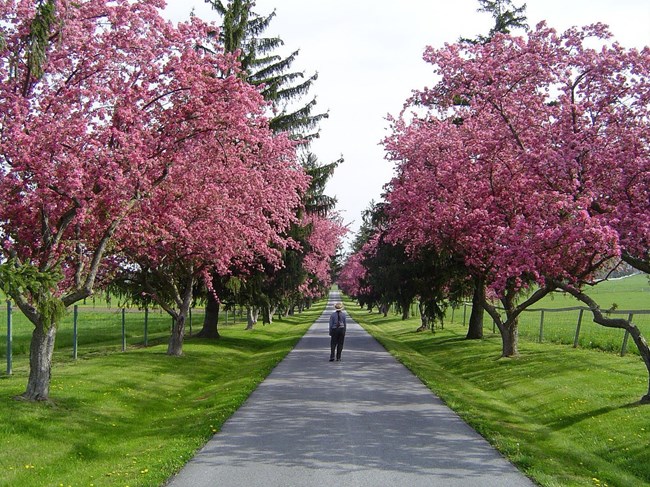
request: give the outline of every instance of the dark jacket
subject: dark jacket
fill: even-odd
[[[346,315],[342,310],[338,310],[331,314],[329,321],[329,330],[330,336],[333,329],[341,328],[341,327],[345,330],[347,325],[346,320]]]

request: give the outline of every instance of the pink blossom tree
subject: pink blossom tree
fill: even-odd
[[[502,335],[504,357],[517,354],[517,318],[521,311],[561,284],[577,293],[621,253],[621,245],[647,256],[647,214],[637,210],[647,204],[647,196],[648,152],[648,48],[640,52],[604,42],[610,36],[604,26],[596,25],[559,34],[541,24],[525,38],[497,35],[485,45],[456,44],[425,51],[425,59],[433,65],[441,80],[432,88],[419,91],[412,100],[413,112],[394,122],[394,131],[385,144],[390,157],[399,163],[397,176],[390,185],[388,198],[395,221],[393,236],[414,250],[427,245],[444,248],[462,257],[473,274],[483,280],[505,309],[505,321],[490,300],[484,300],[484,307],[494,319]],[[650,372],[647,344],[637,332],[635,340]],[[630,221],[625,226],[636,230],[623,236],[616,216],[623,212]],[[534,283],[540,287],[519,304],[518,294]],[[627,199],[637,211],[622,211],[620,203]],[[602,43],[600,51],[587,47],[589,41]],[[626,329],[635,330],[633,323],[617,323]]]
[[[347,295],[359,300],[363,301],[363,296],[370,290],[365,287],[364,280],[366,274],[366,270],[362,263],[363,259],[363,251],[359,251],[349,256],[342,268],[337,279],[337,283],[341,290]]]
[[[264,105],[257,91],[236,78],[231,78],[233,86],[214,99],[210,107],[222,116],[219,131],[210,138],[189,140],[185,153],[179,156],[167,179],[153,196],[141,205],[141,210],[118,232],[117,245],[138,268],[136,275],[147,293],[173,317],[173,325],[168,348],[168,355],[181,355],[186,321],[196,283],[201,279],[209,283],[211,272],[226,275],[236,268],[265,264],[272,267],[281,266],[281,252],[289,243],[284,232],[295,219],[296,210],[309,180],[296,160],[293,144],[285,135],[273,135],[260,111]],[[203,164],[199,171],[195,166],[199,160]],[[215,116],[205,122],[214,124]],[[251,112],[250,107],[257,107],[257,113]]]
[[[311,299],[322,297],[325,291],[330,288],[332,283],[331,272],[331,265],[341,241],[347,231],[338,215],[332,214],[324,217],[316,214],[311,214],[303,217],[303,224],[309,227],[311,231],[308,237],[309,248],[304,256],[303,265],[308,277],[306,281],[300,286],[299,291],[305,296]]]
[[[0,1],[0,14],[3,19],[0,70],[0,157],[0,232],[4,264],[2,284],[35,327],[31,344],[29,379],[24,397],[29,400],[47,400],[57,322],[63,309],[91,294],[104,272],[107,252],[113,249],[115,232],[141,210],[140,204],[158,192],[177,162],[187,163],[189,140],[217,140],[227,118],[221,115],[222,103],[213,104],[219,95],[236,93],[221,87],[234,84],[226,74],[234,63],[223,55],[197,57],[197,40],[207,36],[207,27],[196,19],[177,28],[159,16],[164,0],[98,0],[34,2],[30,0]],[[255,111],[259,104],[257,98],[235,96],[242,103],[251,103],[243,111]]]

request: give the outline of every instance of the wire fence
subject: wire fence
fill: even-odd
[[[150,346],[164,342],[169,338],[173,322],[171,316],[159,308],[146,309],[82,306],[74,305],[58,325],[54,353],[56,359],[67,358],[76,359],[84,355],[114,351],[125,351],[129,348]],[[25,360],[29,357],[29,350],[34,326],[10,301],[6,301],[5,305],[0,308],[0,324],[6,324],[6,339],[0,343],[0,360],[7,358],[7,376],[13,373],[14,359]],[[190,337],[202,328],[205,311],[202,307],[191,308],[186,327],[186,332]],[[219,327],[230,326],[247,321],[243,308],[233,310],[225,310],[220,313]]]
[[[519,317],[518,329],[520,338],[540,342],[546,342],[571,345],[575,347],[592,348],[619,353],[623,355],[629,352],[638,354],[638,350],[634,344],[629,338],[628,332],[622,329],[604,327],[593,322],[590,309],[586,307],[571,307],[567,308],[550,308],[526,309]],[[633,322],[645,337],[650,337],[650,310],[615,310],[607,313],[607,315],[621,317]],[[451,317],[452,322],[459,320],[462,314],[462,325],[467,325],[472,308],[472,303],[464,303],[461,309],[453,310]],[[484,328],[493,333],[498,331],[490,316],[485,312],[484,317]]]

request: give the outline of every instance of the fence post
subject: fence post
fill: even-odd
[[[11,301],[7,299],[7,375],[12,375],[13,372],[12,367],[12,312]]]
[[[573,348],[577,348],[578,344],[579,336],[584,310],[582,308],[579,313],[579,315],[576,330],[574,339]]]
[[[451,322],[454,323],[454,319],[455,309],[456,308],[452,307],[452,313]]]
[[[145,311],[144,326],[144,346],[147,347],[148,345],[148,308],[146,305],[144,311]]]
[[[75,304],[73,308],[73,358],[75,361],[78,357],[78,305]]]
[[[627,330],[626,329],[625,333],[622,346],[620,356],[625,356],[627,350],[627,346],[629,337],[629,331]],[[633,314],[630,313],[628,316],[628,322],[631,323],[633,318]]]
[[[543,333],[544,315],[544,310],[542,310],[541,313],[540,320],[539,339],[539,343],[542,343],[543,339]]]
[[[125,320],[125,308],[122,308],[122,352],[126,352],[126,339]]]
[[[464,309],[463,316],[463,326],[467,325],[466,324],[466,316],[467,306],[464,302],[463,305]]]

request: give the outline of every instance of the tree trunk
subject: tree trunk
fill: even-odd
[[[209,292],[205,311],[205,315],[202,330],[195,336],[202,338],[221,338],[218,330],[218,326],[220,310],[220,304],[214,295]]]
[[[403,307],[402,310],[402,314],[401,319],[403,320],[407,320],[409,317],[409,310],[407,307]]]
[[[485,287],[482,280],[477,279],[475,283],[475,287],[472,302],[472,309],[469,321],[468,330],[466,337],[466,339],[483,339],[483,318],[484,310],[482,304],[485,300]]]
[[[192,299],[194,280],[190,277],[184,290],[181,302],[179,304],[178,312],[171,314],[174,320],[171,334],[168,346],[167,355],[176,356],[181,356],[185,331],[185,327]]]
[[[514,357],[518,356],[518,318],[513,320],[508,320],[499,327],[501,332],[502,344],[502,357]]]
[[[45,327],[41,321],[35,327],[30,346],[30,372],[26,390],[21,397],[30,401],[45,401],[49,400],[49,393],[51,374],[52,359],[55,341],[56,331],[56,324],[53,323],[50,327]]]
[[[515,289],[511,288],[507,289],[504,295],[500,300],[506,313],[506,319],[504,322],[495,306],[485,299],[485,295],[483,292],[483,298],[482,307],[491,317],[499,329],[502,340],[502,357],[513,357],[518,355],[518,316],[526,309],[544,297],[557,286],[547,283],[548,285],[535,291],[526,301],[517,306],[515,303],[517,294]]]
[[[262,320],[263,324],[270,324],[272,323],[273,315],[273,311],[269,304],[265,304],[262,308]]]
[[[251,306],[247,306],[247,325],[245,329],[246,330],[251,330],[253,329],[255,324],[257,323],[259,310],[256,308]]]
[[[176,356],[181,356],[182,354],[183,341],[184,337],[186,319],[186,315],[181,312],[174,316],[174,321],[170,338],[168,345],[167,355]]]
[[[429,320],[425,312],[425,306],[424,304],[421,300],[418,304],[420,314],[421,324],[421,326],[415,331],[423,331],[428,329],[429,327]],[[432,327],[432,331],[435,331],[433,325]]]

